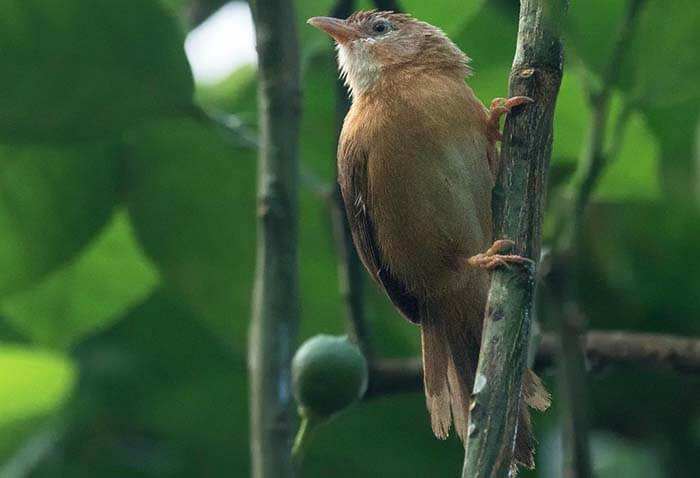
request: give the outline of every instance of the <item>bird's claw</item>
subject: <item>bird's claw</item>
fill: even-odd
[[[509,98],[496,98],[492,101],[489,109],[488,126],[489,136],[494,142],[502,140],[502,135],[500,131],[500,119],[503,114],[510,113],[513,108],[525,104],[533,103],[534,100],[526,96],[516,96]]]
[[[507,266],[510,264],[523,264],[528,260],[523,257],[518,255],[506,254],[499,254],[503,251],[511,248],[515,245],[513,241],[504,239],[495,241],[491,247],[486,251],[475,255],[466,259],[466,264],[472,267],[490,270],[503,266]]]

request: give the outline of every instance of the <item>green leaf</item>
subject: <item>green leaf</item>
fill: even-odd
[[[700,74],[700,58],[697,54],[697,46],[700,42],[700,10],[694,0],[677,0],[670,2],[659,0],[646,0],[632,25],[632,34],[623,54],[619,73],[614,79],[615,85],[636,102],[652,106],[667,105],[700,97],[700,84],[696,79]],[[609,67],[613,50],[626,14],[625,10],[630,2],[619,0],[589,0],[571,3],[567,24],[567,45],[569,53],[584,64],[585,68],[600,78]]]
[[[512,12],[499,7],[493,2],[485,2],[465,23],[456,33],[451,35],[456,44],[472,59],[472,67],[475,73],[475,77],[479,76],[484,69],[491,67],[496,67],[501,70],[507,79],[514,56],[518,23],[517,10],[513,8]],[[504,96],[508,93],[504,91],[498,96]],[[474,5],[469,1],[470,10]],[[479,6],[480,1],[474,3]]]
[[[606,167],[594,194],[594,199],[613,201],[652,200],[660,198],[659,169],[659,148],[641,113],[631,115],[625,133],[624,143],[618,156],[610,159],[610,163]]]
[[[647,107],[643,111],[650,129],[654,134],[659,142],[661,152],[660,161],[662,180],[665,194],[669,197],[684,202],[696,192],[698,177],[700,173],[700,166],[695,164],[697,123],[700,118],[700,98],[692,101],[687,101],[667,106]]]
[[[0,368],[3,372],[0,376],[0,389],[4,391],[0,396],[0,428],[18,420],[24,420],[35,416],[48,414],[63,404],[68,397],[74,385],[76,377],[76,372],[70,361],[62,355],[35,348],[4,344],[0,346]]]
[[[456,33],[470,17],[476,14],[484,3],[484,0],[471,0],[467,2],[460,0],[447,0],[440,2],[439,8],[433,3],[422,0],[404,0],[400,2],[402,8],[416,18],[427,22],[439,27],[449,35]]]
[[[107,221],[117,200],[117,165],[114,146],[106,144],[94,144],[58,147],[24,146],[9,146],[0,144],[0,295],[19,290],[58,266],[67,262],[92,238]]]
[[[332,15],[332,10],[335,4],[335,0],[307,0],[295,2],[295,6],[297,22],[297,32],[302,48],[302,53],[303,57],[309,58],[321,49],[330,49],[332,43],[329,37],[324,33],[307,24],[306,21],[310,18],[316,16],[327,16]]]
[[[165,278],[198,313],[208,319],[226,341],[230,338],[232,325],[244,336],[254,261],[255,209],[255,169],[254,152],[241,150],[225,138],[222,133],[210,124],[189,119],[151,122],[129,134],[131,148],[128,157],[128,183],[127,204],[134,228],[145,250],[162,272]]]
[[[628,89],[633,97],[645,105],[659,106],[700,99],[700,56],[697,49],[700,44],[700,8],[695,0],[675,0],[670,2],[662,0],[648,0],[639,17],[629,51],[625,54],[626,66],[620,78],[622,87]]]
[[[12,142],[59,142],[106,137],[146,118],[167,115],[190,106],[193,90],[192,77],[184,54],[182,34],[174,17],[156,0],[5,0],[0,3],[0,50],[3,56],[3,71],[0,80],[0,137]]]
[[[125,216],[118,213],[110,225],[76,261],[57,271],[35,286],[0,301],[0,308],[6,316],[6,320],[35,341],[44,345],[55,347],[68,347],[83,335],[105,325],[119,317],[128,308],[148,295],[157,282],[157,274],[142,255],[135,241]]]
[[[173,294],[159,290],[108,328],[87,338],[77,348],[81,361],[81,383],[70,406],[71,430],[64,441],[66,448],[73,451],[62,466],[62,473],[71,477],[126,476],[216,477],[225,474],[248,477],[247,395],[245,354],[232,354]],[[50,461],[40,468],[52,468]]]
[[[567,53],[583,64],[586,70],[601,76],[608,67],[624,9],[628,2],[627,0],[586,0],[571,2],[567,16],[565,33]]]

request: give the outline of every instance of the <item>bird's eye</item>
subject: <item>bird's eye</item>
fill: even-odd
[[[372,31],[378,34],[383,34],[387,32],[391,29],[391,24],[387,21],[383,19],[379,19],[381,20],[377,20],[372,26]]]

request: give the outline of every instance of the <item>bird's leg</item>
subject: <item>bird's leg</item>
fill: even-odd
[[[514,244],[513,240],[503,240],[496,240],[493,244],[487,251],[480,253],[468,258],[460,257],[459,259],[460,265],[491,270],[501,266],[506,266],[510,263],[521,264],[527,261],[520,255],[506,255],[499,253],[503,251],[512,248]]]
[[[489,139],[493,142],[499,141],[503,138],[500,129],[500,119],[503,114],[508,113],[515,107],[524,104],[532,103],[535,101],[530,98],[525,96],[517,96],[506,99],[507,98],[495,98],[490,104],[487,128],[487,132]]]

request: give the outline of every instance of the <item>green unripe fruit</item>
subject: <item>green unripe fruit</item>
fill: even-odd
[[[293,359],[291,368],[293,392],[299,405],[301,415],[312,415],[319,419],[325,418],[345,408],[363,396],[367,388],[368,376],[368,368],[366,359],[357,347],[345,336],[318,335],[308,340],[299,347]]]

